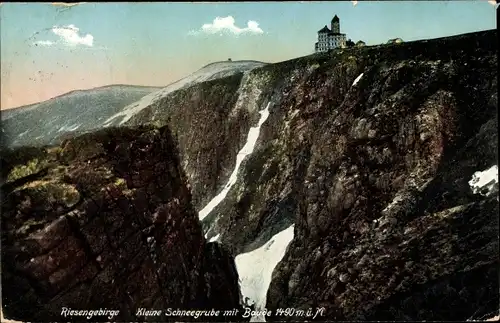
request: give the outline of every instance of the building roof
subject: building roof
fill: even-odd
[[[400,43],[404,41],[400,38],[395,38],[393,39],[389,39],[388,43]]]
[[[339,22],[339,19],[337,15],[335,15],[332,20],[332,22]]]
[[[335,33],[331,31],[327,34],[330,36],[331,35],[339,36],[337,35],[346,35],[343,33]]]
[[[317,32],[319,33],[329,33],[330,31],[330,29],[325,25],[322,29]]]

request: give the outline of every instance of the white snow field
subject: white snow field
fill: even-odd
[[[240,280],[240,287],[243,298],[248,297],[255,305],[255,310],[260,311],[265,309],[267,292],[271,281],[273,271],[276,266],[282,259],[286,251],[289,244],[292,240],[294,236],[294,225],[291,226],[275,235],[265,244],[259,248],[247,253],[239,254],[235,259],[236,266]],[[265,317],[261,315],[256,317],[251,317],[251,322],[265,322]]]

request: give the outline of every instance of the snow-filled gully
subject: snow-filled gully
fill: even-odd
[[[229,191],[236,182],[238,173],[241,165],[244,159],[253,152],[256,143],[259,135],[261,126],[267,119],[269,115],[269,108],[271,103],[269,102],[266,108],[260,111],[259,112],[261,116],[258,125],[255,127],[251,127],[247,137],[247,141],[241,150],[238,152],[235,167],[230,177],[223,190],[208,203],[199,213],[199,217],[200,221],[204,219],[226,196]]]
[[[240,289],[244,299],[248,297],[251,303],[254,303],[256,312],[261,312],[265,309],[267,298],[267,292],[271,282],[272,274],[274,269],[284,256],[287,248],[294,236],[294,225],[291,226],[275,235],[266,243],[261,247],[250,252],[239,255],[235,257],[235,261],[240,281]],[[252,316],[250,322],[266,322],[264,315],[260,314],[257,316]]]
[[[243,300],[249,300],[250,304],[254,303],[256,311],[261,311],[265,309],[267,292],[271,281],[273,270],[283,257],[290,242],[292,241],[294,233],[294,224],[286,229],[276,234],[267,242],[259,248],[252,251],[235,256],[235,262],[239,277],[240,289],[243,296]],[[258,139],[261,127],[270,115],[269,108],[272,102],[269,102],[264,110],[259,111],[260,117],[257,127],[250,127],[246,142],[242,149],[238,152],[235,167],[222,191],[209,202],[203,209],[199,211],[199,219],[202,220],[211,213],[213,209],[223,201],[229,191],[236,182],[239,171],[243,161],[246,157],[252,154]],[[265,317],[262,315],[251,317],[251,322],[265,322]],[[219,233],[209,241],[212,242],[217,241],[220,235]]]

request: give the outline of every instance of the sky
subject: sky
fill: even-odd
[[[340,18],[341,32],[354,41],[363,40],[369,45],[376,45],[398,37],[406,41],[441,37],[496,28],[495,6],[485,0],[469,1],[371,1],[301,2],[157,3],[82,3],[72,6],[55,5],[50,3],[4,3],[0,5],[1,110],[38,102],[78,89],[86,89],[113,84],[124,84],[154,86],[165,86],[215,61],[236,60],[254,60],[272,63],[312,54],[318,31],[336,15]]]

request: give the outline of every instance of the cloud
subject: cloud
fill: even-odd
[[[79,45],[83,45],[89,47],[93,47],[94,43],[93,44],[94,37],[90,34],[84,35],[79,33],[80,29],[71,24],[66,26],[54,26],[51,28],[44,29],[33,34],[30,39],[34,38],[42,32],[50,31],[59,37],[59,41],[42,40],[34,41],[32,45],[41,46],[50,46],[58,44],[68,45],[72,47]]]
[[[497,1],[492,0],[494,1],[489,1],[487,2],[495,7],[496,10],[499,6],[499,3],[498,5]]]
[[[241,28],[235,25],[235,20],[231,15],[226,17],[216,17],[212,23],[204,24],[203,25],[200,30],[191,32],[188,34],[195,35],[201,33],[211,34],[224,33],[228,33],[236,35],[245,34],[263,34],[264,32],[256,21],[250,20],[247,23],[247,27]]]
[[[39,41],[35,41],[33,44],[37,46],[39,45],[42,46],[51,46],[55,44],[54,42],[47,40],[41,40]]]
[[[55,6],[61,6],[70,7],[82,4],[85,4],[86,2],[69,3],[67,2],[52,2],[51,4]]]
[[[51,29],[54,34],[60,37],[61,40],[68,45],[76,46],[77,45],[83,45],[92,47],[94,38],[91,34],[87,34],[84,36],[79,34],[79,28],[71,24],[70,25],[64,26],[58,27],[60,26],[55,26]]]

